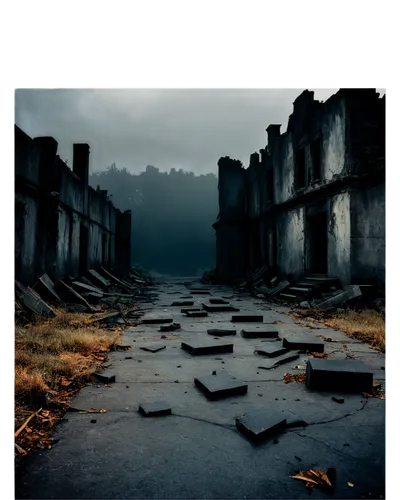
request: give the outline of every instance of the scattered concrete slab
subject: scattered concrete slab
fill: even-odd
[[[193,306],[194,304],[194,302],[192,301],[176,301],[172,303],[171,306]]]
[[[279,337],[279,333],[276,329],[272,328],[253,329],[249,329],[245,328],[247,329],[242,329],[240,333],[244,338],[248,338],[255,339],[260,338],[271,339],[275,339]]]
[[[253,314],[242,314],[240,315],[233,315],[231,319],[231,322],[263,322],[263,315]]]
[[[55,290],[55,286],[53,282],[46,273],[39,277],[37,284],[33,288],[37,293],[41,294],[47,299],[51,302],[52,301],[61,302],[61,298]]]
[[[195,378],[194,381],[195,385],[204,393],[207,398],[213,400],[233,396],[247,394],[248,385],[236,379],[224,371],[220,373],[216,375],[203,376],[199,378]]]
[[[185,308],[182,308],[180,312],[186,314],[188,312],[196,312],[194,311],[201,312],[202,310],[202,309],[198,307],[189,307]]]
[[[111,286],[111,282],[105,278],[95,270],[91,269],[87,271],[90,278],[90,280],[94,282],[94,283],[102,288],[107,288]]]
[[[142,350],[154,353],[158,352],[166,348],[166,345],[164,344],[151,344],[153,345],[138,347]]]
[[[306,334],[295,334],[287,336],[283,340],[283,346],[290,350],[298,350],[315,352],[322,353],[324,352],[324,342],[316,337],[312,335]]]
[[[180,299],[192,299],[194,298],[190,295],[185,295],[187,296],[181,296]]]
[[[204,310],[208,311],[209,312],[218,312],[235,311],[239,311],[239,309],[229,304],[211,304],[203,303],[202,305]]]
[[[323,359],[313,358],[307,361],[306,378],[306,384],[309,389],[314,390],[331,390],[347,392],[362,392],[371,393],[373,389],[373,373],[370,368],[361,361],[348,359],[343,360]]]
[[[236,330],[228,329],[208,329],[207,332],[209,335],[218,336],[227,336],[236,335],[237,333],[237,331]]]
[[[209,300],[210,304],[228,304],[230,303],[226,300],[222,298],[212,298],[212,296]]]
[[[45,301],[43,301],[39,294],[32,289],[23,285],[15,280],[15,292],[17,297],[19,301],[26,309],[35,314],[44,317],[55,317],[56,313],[51,309]]]
[[[108,370],[101,372],[97,372],[93,373],[93,376],[100,381],[106,383],[110,383],[115,382],[116,378],[114,374],[110,371],[106,371]]]
[[[185,313],[186,315],[186,316],[194,318],[203,317],[207,317],[208,315],[207,311],[203,311],[199,310],[201,311],[189,311]]]
[[[308,423],[298,416],[293,414],[287,414],[286,417],[286,428],[304,427],[308,426]]]
[[[172,411],[170,405],[163,401],[155,401],[157,402],[145,403],[140,404],[138,411],[145,417],[157,416],[170,415]]]
[[[169,323],[173,323],[173,318],[169,317],[161,316],[159,315],[150,314],[146,315],[142,318],[141,323],[146,324],[158,324]]]
[[[162,332],[168,332],[177,330],[181,328],[181,325],[178,323],[171,323],[173,324],[161,325],[159,331]]]
[[[340,293],[336,292],[331,296],[316,304],[315,307],[319,309],[324,309],[332,307],[337,307],[345,303],[354,298],[361,296],[362,294],[360,287],[356,285],[350,285],[344,287]]]
[[[276,343],[266,343],[262,346],[257,346],[254,351],[255,354],[257,354],[271,358],[277,357],[288,353],[289,351],[288,349],[282,346],[276,345]]]
[[[271,361],[270,364],[266,364],[261,366],[258,366],[259,369],[263,369],[268,370],[273,369],[283,364],[290,362],[299,358],[299,354],[298,354],[289,353],[274,361]]]
[[[210,295],[211,293],[210,291],[206,290],[194,290],[190,292],[193,295]]]
[[[247,437],[252,441],[257,442],[263,441],[269,437],[278,433],[282,433],[286,429],[287,420],[283,414],[268,408],[261,408],[250,413],[244,415],[236,419],[236,427]]]
[[[193,355],[205,355],[210,354],[229,353],[233,352],[233,343],[214,342],[206,340],[202,341],[188,340],[190,341],[182,341],[181,348]]]

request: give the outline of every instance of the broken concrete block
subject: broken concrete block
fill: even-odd
[[[260,409],[244,415],[236,419],[236,427],[252,441],[257,442],[262,441],[271,436],[284,431],[287,423],[285,416],[281,413],[267,408],[260,408]]]
[[[172,303],[171,306],[193,306],[194,304],[194,302],[192,301],[176,301]]]
[[[324,299],[323,301],[316,303],[315,307],[319,309],[324,309],[332,307],[336,307],[341,305],[354,298],[358,297],[362,295],[362,293],[359,286],[355,285],[350,285],[344,287],[343,291],[337,292],[333,292],[332,296]]]
[[[231,343],[214,342],[205,340],[206,341],[200,341],[191,340],[187,341],[182,341],[181,348],[193,355],[202,355],[222,353],[233,353],[233,344]]]
[[[159,331],[162,332],[168,332],[177,330],[181,328],[181,325],[177,323],[171,323],[173,324],[161,325]]]
[[[237,331],[236,330],[226,329],[208,329],[207,332],[209,335],[218,336],[225,336],[236,335]]]
[[[106,279],[94,269],[90,269],[89,271],[88,269],[88,276],[93,283],[103,289],[103,288],[107,288],[111,286],[111,282]]]
[[[39,277],[37,284],[33,288],[37,293],[41,294],[50,301],[55,301],[60,302],[61,300],[60,296],[56,292],[54,284],[48,275],[46,273]]]
[[[116,379],[114,374],[112,372],[105,370],[107,371],[101,372],[96,372],[92,375],[100,381],[106,383],[110,383],[115,382]]]
[[[194,318],[201,317],[207,317],[208,315],[209,314],[205,311],[201,311],[201,310],[199,311],[190,311],[186,312],[186,316]]]
[[[286,280],[282,281],[275,286],[274,287],[268,294],[269,296],[273,296],[281,292],[289,286],[290,286],[290,282]]]
[[[343,404],[344,402],[344,398],[340,398],[332,397],[332,399],[335,403],[336,402],[340,404]]]
[[[251,339],[258,338],[275,339],[279,337],[279,333],[276,329],[272,328],[249,329],[246,328],[247,329],[242,329],[240,333],[245,338],[253,338]]]
[[[283,346],[290,350],[298,350],[316,352],[320,353],[324,352],[324,342],[316,337],[311,335],[305,334],[296,334],[287,336],[283,340]]]
[[[231,319],[231,322],[263,322],[263,315],[251,314],[243,314],[241,315],[233,315]]]
[[[174,319],[170,318],[149,314],[147,315],[146,315],[142,318],[141,323],[146,324],[153,324],[172,323]]]
[[[370,368],[361,361],[348,359],[344,360],[335,360],[313,358],[307,361],[306,378],[306,384],[309,389],[314,390],[331,390],[347,392],[362,392],[371,393],[373,389],[373,373]]]
[[[229,304],[229,302],[221,298],[212,298],[212,296],[209,300],[210,304]]]
[[[18,300],[26,309],[35,314],[44,317],[55,317],[56,313],[50,308],[46,302],[42,300],[39,294],[30,288],[23,285],[15,280],[15,290],[16,296]]]
[[[195,384],[205,395],[209,399],[214,400],[220,398],[228,397],[247,393],[248,385],[242,382],[237,380],[226,372],[222,372],[217,375],[210,375],[194,379]]]
[[[144,416],[148,417],[150,416],[154,416],[171,415],[171,407],[166,403],[162,401],[157,401],[159,402],[145,403],[140,404],[138,411]]]
[[[193,311],[201,312],[202,310],[201,308],[197,307],[186,307],[188,308],[183,308],[181,309],[181,313],[187,314],[185,313],[189,312],[195,312]]]
[[[267,364],[262,366],[258,366],[259,369],[263,369],[268,370],[273,369],[283,364],[290,362],[299,358],[299,354],[297,354],[289,353],[274,361],[267,365]]]
[[[280,356],[289,352],[286,348],[275,344],[277,343],[266,343],[265,345],[256,347],[254,351],[255,354],[257,354],[271,358]]]
[[[238,311],[239,309],[229,304],[211,304],[203,303],[202,305],[204,310],[208,311],[209,312],[215,312],[234,311]]]
[[[304,427],[308,426],[308,423],[301,418],[295,415],[291,414],[290,415],[286,415],[286,428]]]
[[[162,350],[166,348],[166,345],[164,344],[154,344],[150,346],[144,346],[140,347],[140,349],[146,351],[154,353]]]

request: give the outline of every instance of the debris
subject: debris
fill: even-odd
[[[337,398],[333,396],[332,399],[335,402],[341,404],[343,404],[345,400],[343,399],[345,398]]]
[[[348,392],[364,392],[371,393],[373,385],[373,374],[367,366],[363,362],[355,360],[340,360],[318,359],[310,358],[307,363],[307,369],[306,373],[307,379],[306,383],[308,388],[314,390],[332,390]]]
[[[237,331],[236,330],[226,329],[208,329],[207,332],[209,335],[218,336],[225,336],[236,335]]]
[[[210,298],[209,300],[210,304],[229,304],[229,302],[221,298]]]
[[[233,315],[231,319],[231,322],[263,322],[263,316],[261,315],[249,315],[244,314],[240,315]]]
[[[30,416],[23,424],[14,434],[14,436],[15,438],[19,436],[19,435],[26,427],[29,422],[36,416],[41,412],[42,408],[40,408],[40,409],[30,415]]]
[[[195,355],[215,354],[224,353],[233,353],[233,344],[229,343],[200,341],[189,340],[181,343],[181,348],[189,352],[190,354]]]
[[[323,359],[327,358],[328,356],[329,355],[325,352],[322,353],[318,352],[310,352],[309,355],[314,358]]]
[[[306,334],[295,334],[287,336],[283,340],[283,346],[290,350],[297,350],[317,352],[324,352],[324,342],[314,336]]]
[[[138,347],[142,350],[154,353],[158,352],[166,348],[166,345],[164,344],[151,344],[153,345]]]
[[[177,330],[181,328],[181,325],[177,323],[171,323],[173,324],[161,325],[159,331],[162,332],[168,332]]]
[[[172,303],[171,306],[193,306],[194,304],[194,302],[192,301],[176,301]]]
[[[18,300],[22,305],[25,308],[30,312],[36,315],[46,317],[55,317],[56,315],[52,308],[44,301],[42,299],[37,292],[30,288],[23,285],[16,280],[15,281],[15,293]]]
[[[286,280],[282,281],[276,285],[275,286],[272,290],[270,290],[268,294],[269,296],[273,296],[281,292],[289,286],[290,286],[290,282]]]
[[[194,381],[195,385],[204,393],[207,398],[212,400],[214,399],[227,397],[237,395],[241,395],[247,393],[248,385],[237,380],[227,373],[222,371],[220,374],[215,376],[213,375],[206,376],[199,378],[195,378]]]
[[[57,293],[53,282],[46,273],[39,277],[38,281],[33,288],[40,294],[41,293],[50,301],[61,302],[61,298]]]
[[[71,287],[61,280],[59,280],[55,285],[57,289],[60,293],[62,295],[64,295],[69,298],[75,302],[77,302],[85,306],[88,310],[93,310],[92,306],[89,303],[86,299]]]
[[[103,382],[108,383],[115,382],[115,375],[108,371],[103,371],[105,372],[97,372],[93,373],[93,376],[99,380]]]
[[[76,280],[77,281],[72,281],[72,286],[80,292],[80,293],[85,292],[89,292],[93,293],[101,297],[105,296],[102,290],[98,288]]]
[[[97,409],[91,408],[87,410],[79,409],[73,407],[69,407],[68,410],[69,412],[86,413],[106,413],[107,410],[105,409]]]
[[[138,411],[144,416],[148,417],[151,416],[157,416],[170,415],[172,411],[169,405],[163,401],[158,401],[156,402],[148,403],[144,403],[140,404]]]
[[[277,346],[276,343],[267,343],[272,345],[265,345],[260,347],[256,347],[254,351],[255,354],[266,356],[270,358],[276,357],[280,356],[289,352],[288,349],[285,348],[281,346]]]
[[[95,270],[91,269],[87,271],[90,278],[95,284],[99,286],[103,289],[105,288],[109,288],[111,286],[111,282],[106,279],[102,276]]]
[[[286,426],[286,418],[283,417],[282,414],[265,408],[262,408],[251,413],[246,414],[236,419],[236,427],[252,441],[260,442],[277,433],[283,432]]]
[[[87,324],[91,325],[101,323],[112,323],[118,319],[121,315],[121,312],[113,312],[111,313],[107,313],[96,318],[92,320]]]
[[[342,305],[352,299],[358,297],[362,295],[362,293],[359,286],[355,285],[344,286],[344,289],[338,292],[334,292],[330,297],[326,298],[315,305],[315,308],[320,309],[325,309]]]
[[[259,369],[263,369],[268,370],[273,369],[281,365],[291,361],[299,358],[299,354],[294,354],[290,353],[288,354],[283,356],[272,363],[273,364],[262,366],[258,366]]]
[[[276,329],[270,328],[266,327],[268,328],[258,329],[242,329],[240,333],[245,338],[261,338],[274,339],[278,338],[279,334],[279,333]]]
[[[300,471],[295,475],[290,477],[301,480],[306,482],[305,486],[311,488],[315,486],[319,487],[323,490],[332,491],[335,485],[336,469],[330,468],[325,472],[311,469]]]
[[[283,382],[287,384],[287,383],[296,382],[305,383],[306,381],[306,374],[302,373],[301,374],[297,374],[285,373],[284,375]]]

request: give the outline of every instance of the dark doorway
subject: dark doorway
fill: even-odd
[[[79,250],[80,274],[83,275],[87,272],[88,268],[88,228],[81,223],[80,226],[80,231]]]
[[[308,227],[308,249],[309,253],[308,260],[308,268],[311,273],[320,274],[326,274],[328,269],[327,263],[328,257],[328,231],[327,222],[328,224],[327,212],[323,211],[308,217],[307,223]]]

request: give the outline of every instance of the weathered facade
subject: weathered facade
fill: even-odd
[[[85,144],[74,144],[72,170],[57,155],[57,141],[51,137],[40,137],[32,139],[15,125],[15,278],[26,285],[32,285],[41,274],[46,273],[54,280],[67,276],[75,276],[84,275],[88,269],[103,266],[118,272],[130,269],[131,212],[122,212],[114,207],[107,197],[107,191],[95,190],[88,185],[89,159],[89,146]]]
[[[219,193],[220,213],[215,226],[217,237],[217,276],[222,281],[234,281],[242,279],[260,265],[267,264],[281,276],[295,281],[308,274],[321,274],[339,278],[342,284],[383,284],[385,280],[385,99],[372,89],[342,89],[325,102],[316,101],[312,92],[305,90],[295,101],[286,132],[281,135],[279,124],[267,127],[268,141],[267,147],[251,155],[249,167],[245,170],[239,162],[226,157],[219,160]]]

